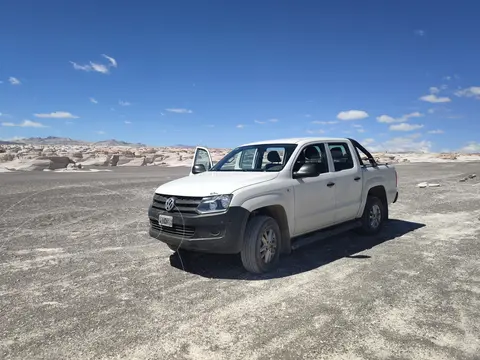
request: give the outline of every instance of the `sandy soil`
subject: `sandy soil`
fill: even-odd
[[[185,168],[116,168],[110,172],[86,173],[65,173],[45,172],[0,174],[0,359],[379,359],[480,359],[480,182],[478,178],[459,184],[458,179],[472,173],[480,174],[480,163],[448,163],[444,164],[397,164],[400,184],[400,201],[391,207],[391,220],[381,235],[373,238],[360,237],[352,233],[300,249],[283,259],[279,270],[267,276],[253,276],[245,272],[236,256],[197,255],[181,258],[147,235],[147,210],[155,188],[161,183],[186,174]],[[441,187],[420,189],[415,186],[422,181],[440,183]]]

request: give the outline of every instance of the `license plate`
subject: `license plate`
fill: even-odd
[[[159,215],[158,221],[160,226],[172,227],[173,225],[173,217],[171,216],[163,215]]]

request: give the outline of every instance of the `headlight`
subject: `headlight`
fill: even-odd
[[[206,213],[219,212],[227,210],[230,204],[232,197],[231,193],[230,195],[219,195],[204,197],[199,205],[198,204],[197,211],[200,213]]]

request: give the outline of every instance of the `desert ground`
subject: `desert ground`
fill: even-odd
[[[13,172],[0,174],[0,359],[371,359],[480,359],[480,161],[442,163],[398,163],[400,197],[397,203],[391,206],[391,219],[380,236],[364,237],[351,233],[302,248],[283,258],[279,270],[267,275],[255,276],[244,271],[238,257],[200,254],[181,257],[148,235],[147,209],[156,187],[162,183],[187,174],[185,167],[116,167],[107,172]],[[417,188],[417,184],[424,181],[438,183],[440,187]],[[479,176],[464,182],[458,180],[475,173]]]

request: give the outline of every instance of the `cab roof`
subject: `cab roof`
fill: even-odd
[[[348,138],[340,138],[320,137],[304,137],[300,138],[290,138],[276,139],[260,141],[244,144],[240,145],[243,146],[257,145],[268,144],[297,144],[302,145],[314,141],[322,142],[325,141],[348,141]]]

